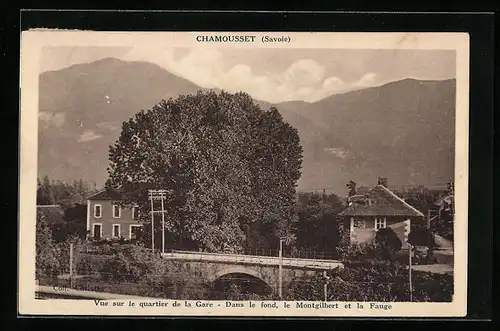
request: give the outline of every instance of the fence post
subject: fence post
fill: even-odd
[[[410,302],[414,301],[413,300],[413,294],[412,275],[412,246],[410,243],[409,248],[409,288]]]
[[[73,288],[73,243],[70,243],[70,258],[69,264],[70,268],[69,272],[70,284],[70,288]]]

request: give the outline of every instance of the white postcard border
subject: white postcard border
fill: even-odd
[[[265,316],[365,317],[426,317],[465,316],[467,309],[468,191],[469,95],[469,35],[465,33],[314,33],[281,32],[277,33],[249,32],[240,33],[232,32],[103,32],[52,30],[39,29],[23,32],[21,39],[21,80],[20,135],[19,256],[18,264],[19,268],[19,313],[30,315],[131,315],[150,316],[154,315],[179,316]],[[78,46],[127,46],[156,45],[157,49],[177,47],[218,48],[229,47],[355,49],[447,49],[456,51],[456,68],[455,192],[456,196],[455,241],[454,270],[454,298],[452,303],[415,303],[393,302],[391,310],[323,309],[308,309],[294,308],[295,302],[288,302],[292,307],[279,309],[259,308],[261,302],[255,301],[256,308],[222,308],[217,306],[218,301],[212,301],[215,306],[211,308],[197,308],[192,300],[192,307],[162,308],[113,307],[111,300],[108,307],[97,306],[93,301],[56,300],[44,301],[35,299],[35,238],[38,131],[38,77],[41,51],[43,46]],[[195,35],[254,35],[258,41],[263,36],[291,36],[291,42],[275,44],[264,43],[214,44],[196,42]],[[172,303],[176,300],[154,300]],[[347,303],[339,302],[341,308]]]

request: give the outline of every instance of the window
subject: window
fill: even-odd
[[[365,220],[363,220],[355,219],[354,222],[354,228],[366,228],[366,225]]]
[[[133,207],[132,210],[132,219],[137,219],[138,217],[138,207]]]
[[[94,205],[94,217],[97,218],[101,218],[102,216],[102,205],[98,204]]]
[[[116,218],[120,218],[121,214],[121,210],[120,206],[116,205],[113,205],[113,217]]]
[[[102,236],[102,225],[100,224],[94,224],[93,227],[93,231],[92,236],[97,239],[100,239]]]
[[[129,239],[133,240],[140,239],[140,238],[142,231],[142,226],[140,225],[130,225],[129,232]]]
[[[375,218],[375,222],[374,225],[375,230],[379,230],[379,229],[387,227],[386,226],[386,219],[385,217],[381,218]]]
[[[118,224],[113,224],[113,232],[112,234],[113,238],[119,238],[120,236],[120,225]]]

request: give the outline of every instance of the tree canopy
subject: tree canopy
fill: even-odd
[[[295,191],[296,183],[301,174],[302,151],[297,130],[285,122],[275,107],[265,111],[255,104],[250,96],[244,93],[231,94],[199,91],[196,95],[181,96],[176,99],[163,100],[151,109],[146,111],[142,110],[123,124],[120,137],[110,148],[107,186],[120,189],[124,192],[123,204],[137,203],[141,209],[142,221],[148,222],[149,205],[144,183],[168,190],[166,205],[166,229],[170,237],[169,242],[212,251],[220,251],[227,247],[242,249],[258,236],[269,244],[276,242],[278,237],[290,235],[294,215]]]
[[[337,219],[337,215],[344,207],[341,199],[336,194],[321,194],[314,192],[300,192],[298,196],[297,206],[296,207],[298,218],[295,229],[297,239],[296,244],[298,250],[309,253],[310,252],[334,253],[340,241],[340,234]]]
[[[427,246],[429,249],[433,249],[437,247],[432,231],[429,229],[421,227],[417,227],[419,228],[415,228],[409,233],[408,237],[408,241],[411,245],[418,246]]]
[[[69,183],[61,181],[50,180],[48,176],[44,176],[42,180],[38,179],[37,184],[37,205],[51,205],[58,204],[68,208],[73,207],[77,204],[81,204],[85,203],[85,198],[87,197],[96,190],[94,183],[89,183],[81,179],[73,181],[73,183]]]
[[[401,250],[402,246],[402,242],[401,241],[393,229],[389,227],[387,227],[378,230],[375,237],[375,241],[378,246],[378,250],[381,258],[383,259],[390,260],[394,254]]]

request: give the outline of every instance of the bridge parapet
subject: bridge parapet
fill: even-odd
[[[172,260],[195,261],[212,262],[256,265],[275,266],[279,266],[280,262],[280,258],[278,257],[231,254],[212,253],[200,252],[177,251],[173,252],[165,253],[160,254],[163,258]],[[321,260],[313,259],[291,258],[282,258],[282,266],[290,268],[300,268],[322,270],[332,270],[344,267],[340,261],[334,260]]]

